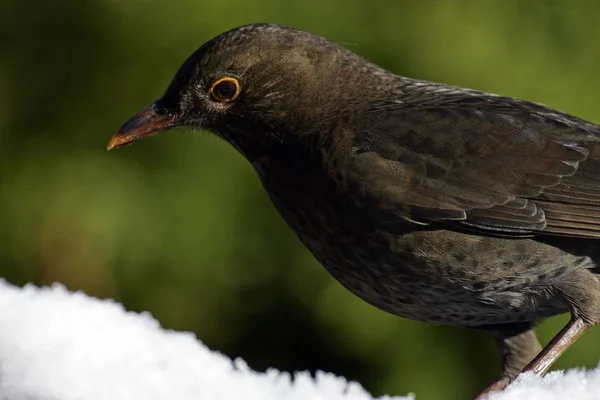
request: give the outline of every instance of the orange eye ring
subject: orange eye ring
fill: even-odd
[[[240,92],[240,85],[238,80],[234,78],[230,77],[224,77],[215,81],[211,86],[209,90],[210,95],[213,100],[224,103],[230,102],[236,99]]]

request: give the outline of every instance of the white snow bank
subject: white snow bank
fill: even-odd
[[[314,380],[306,373],[296,374],[292,380],[289,374],[273,370],[264,374],[252,371],[242,360],[232,361],[224,356],[208,349],[191,334],[164,330],[150,315],[126,312],[120,304],[93,298],[80,293],[70,293],[60,285],[43,288],[28,286],[19,289],[0,280],[0,400],[151,400],[155,399],[200,400],[309,400],[368,399],[372,398],[360,385],[326,373],[319,373]],[[493,396],[493,400],[526,399],[600,399],[600,369],[591,372],[569,371],[564,374],[554,373],[544,379],[528,378],[508,389],[506,393]],[[412,397],[386,397],[382,399],[412,399]]]
[[[583,370],[552,371],[542,378],[530,374],[520,379],[509,387],[503,393],[495,393],[489,396],[488,400],[600,400],[600,366],[595,369],[587,371]]]

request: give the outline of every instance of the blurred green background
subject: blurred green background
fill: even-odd
[[[182,61],[205,41],[227,29],[250,22],[278,22],[325,35],[394,72],[542,102],[600,123],[600,1],[472,1],[246,0],[167,1],[152,0],[0,0],[0,275],[16,284],[62,282],[72,289],[122,301],[129,310],[148,310],[167,328],[192,331],[211,348],[245,360],[258,371],[270,366],[285,370],[322,369],[357,380],[376,395],[416,393],[419,399],[466,399],[487,384],[499,373],[499,357],[492,339],[462,329],[432,326],[391,316],[362,302],[336,283],[302,246],[276,213],[249,165],[230,146],[207,133],[170,132],[113,153],[104,151],[109,138],[128,117],[161,95]],[[568,352],[555,367],[597,366],[600,329],[593,329]],[[537,331],[545,342],[568,320],[563,315],[543,323]]]

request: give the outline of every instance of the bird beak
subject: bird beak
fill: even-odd
[[[156,102],[138,113],[128,120],[110,140],[106,150],[118,148],[131,143],[137,140],[155,135],[179,125],[178,120],[178,114],[169,113]]]

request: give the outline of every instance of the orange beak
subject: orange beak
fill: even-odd
[[[177,114],[171,114],[159,112],[159,107],[154,103],[138,113],[128,120],[110,140],[106,150],[118,148],[131,143],[137,140],[149,137],[177,126],[178,125]]]

